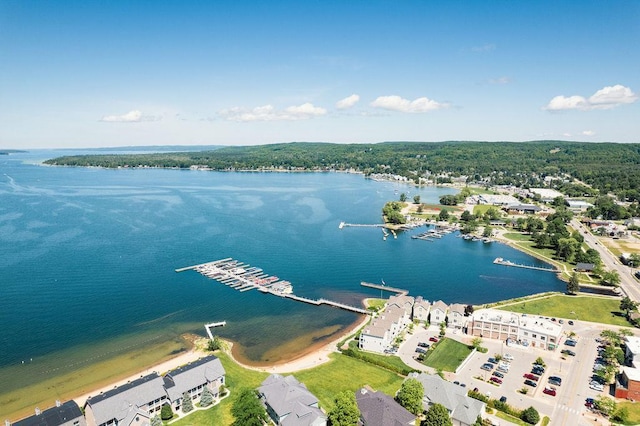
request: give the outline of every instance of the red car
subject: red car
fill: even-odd
[[[555,388],[551,388],[545,387],[545,390],[544,388],[543,393],[548,395],[555,396],[556,396],[556,390]]]
[[[539,379],[539,377],[533,374],[529,373],[526,373],[522,376],[524,377],[531,380],[536,381],[540,380]]]
[[[498,384],[502,384],[502,380],[499,378],[495,376],[492,376],[490,379],[490,381],[495,383]]]
[[[438,338],[434,337],[430,337],[429,340],[429,341],[434,342],[438,342]]]

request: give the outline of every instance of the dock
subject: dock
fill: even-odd
[[[221,321],[223,322],[218,322],[207,324],[205,324],[205,329],[210,339],[213,340],[213,335],[210,329],[213,328],[226,325],[226,321]]]
[[[381,284],[377,284],[365,282],[361,282],[361,286],[391,292],[396,293],[401,295],[405,295],[408,294],[408,290],[392,287]]]
[[[176,273],[193,270],[204,276],[241,292],[257,289],[264,293],[318,306],[323,305],[331,306],[360,314],[372,314],[365,309],[321,298],[316,300],[303,297],[293,294],[293,287],[290,282],[268,274],[264,273],[262,269],[245,264],[231,258],[227,258],[181,268],[175,269]],[[226,325],[225,321],[205,325],[208,335],[213,338],[209,328]],[[393,289],[401,292],[408,293],[404,290]]]
[[[377,227],[386,228],[387,224],[355,224],[343,222],[340,222],[339,227],[339,229],[342,229],[346,227]]]
[[[529,265],[518,264],[501,258],[496,258],[492,263],[507,266],[516,267],[520,268],[536,270],[540,271],[557,273],[559,271],[554,268],[548,268],[540,267]]]

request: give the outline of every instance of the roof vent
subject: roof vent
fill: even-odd
[[[38,416],[41,414],[41,410],[37,407],[35,409],[35,415]]]
[[[61,401],[59,400],[57,400],[55,401],[56,407],[60,407],[61,405]]]

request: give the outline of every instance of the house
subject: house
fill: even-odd
[[[453,425],[458,426],[468,426],[474,424],[478,416],[481,416],[485,410],[485,403],[467,396],[467,389],[454,384],[443,379],[436,375],[432,375],[414,372],[409,374],[407,379],[412,378],[418,380],[424,388],[423,407],[426,411],[433,405],[437,403],[443,405],[450,414]]]
[[[461,329],[466,326],[467,322],[467,318],[465,315],[465,310],[466,306],[458,303],[454,303],[449,306],[447,320],[447,326],[451,328]]]
[[[220,386],[225,383],[225,371],[219,359],[212,355],[204,357],[169,372],[163,377],[164,387],[170,402],[174,411],[179,411],[182,404],[183,395],[185,392],[189,394],[194,403],[198,402],[205,387],[210,390],[214,398],[218,398]]]
[[[595,267],[596,266],[592,263],[586,263],[580,262],[576,264],[575,271],[578,272],[592,272]]]
[[[273,374],[266,378],[258,389],[259,396],[265,406],[268,414],[276,425],[289,426],[326,426],[327,418],[323,411],[319,408],[318,399],[301,383],[291,375],[285,377],[277,374]]]
[[[86,422],[82,412],[74,400],[63,403],[56,401],[56,406],[43,411],[36,408],[35,414],[31,416],[12,423],[13,426],[86,426]]]
[[[412,314],[414,302],[414,298],[405,294],[400,294],[398,295],[394,295],[389,298],[387,304],[387,309],[394,306],[404,309],[406,315],[410,318]]]
[[[433,303],[431,307],[430,314],[430,321],[431,325],[438,325],[445,321],[448,307],[445,303],[440,300]]]
[[[632,367],[624,366],[622,368],[622,372],[616,377],[615,390],[614,394],[616,398],[622,398],[634,401],[640,401],[640,369]]]
[[[168,402],[167,394],[163,385],[163,379],[155,372],[95,396],[89,397],[84,406],[86,422],[88,426],[105,426],[110,425],[124,426],[149,424],[152,416],[159,415],[163,404]]]
[[[378,353],[382,353],[393,345],[395,339],[406,326],[411,323],[411,317],[413,302],[413,298],[409,297],[411,305],[411,307],[407,304],[409,300],[403,299],[409,296],[398,296],[390,298],[384,310],[364,328],[360,334],[359,345],[360,349]]]
[[[416,420],[416,416],[397,403],[392,397],[381,392],[376,392],[369,388],[362,388],[356,391],[356,402],[360,411],[360,424],[363,426],[403,426],[401,425],[411,426],[415,425]]]
[[[413,309],[413,319],[420,321],[428,321],[429,317],[430,309],[430,303],[426,300],[421,297],[423,296],[417,296],[415,299]]]

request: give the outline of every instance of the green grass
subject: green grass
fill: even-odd
[[[499,307],[497,309],[529,314],[580,320],[603,323],[618,326],[630,326],[619,309],[620,301],[615,299],[587,296],[579,296],[555,295],[550,297],[526,301],[512,305]]]
[[[490,205],[476,205],[473,210],[473,214],[477,216],[483,216],[489,209],[493,209],[499,212],[500,208],[496,206]]]
[[[524,426],[529,426],[529,425],[520,419],[500,411],[496,411],[495,415],[501,419],[502,419],[513,424]]]
[[[387,301],[386,299],[374,298],[368,298],[367,301],[367,309],[378,310],[382,308],[386,303]]]
[[[361,360],[364,361],[370,360],[371,363],[375,363],[380,362],[380,364],[390,366],[388,367],[394,368],[398,371],[409,370],[413,370],[408,366],[397,356],[393,355],[384,355],[368,352],[361,351],[358,347],[358,342],[354,340],[349,343],[349,348],[354,351],[359,352],[365,358]]]
[[[442,371],[454,372],[466,357],[471,353],[472,349],[461,343],[451,339],[444,338],[436,345],[435,349],[429,350],[424,360],[424,364],[433,368],[444,370]]]
[[[625,401],[620,401],[617,405],[618,409],[622,408],[626,408],[628,411],[629,416],[628,417],[628,421],[624,425],[635,425],[640,424],[640,406],[637,402]]]
[[[530,235],[526,234],[511,232],[504,234],[504,237],[510,240],[514,241],[518,241],[531,242],[531,240]]]

